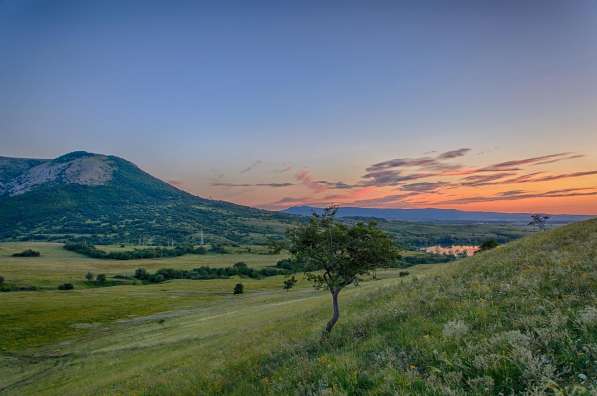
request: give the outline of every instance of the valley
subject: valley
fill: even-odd
[[[8,258],[10,253],[24,249],[25,244],[2,243],[0,271],[9,278],[44,286],[70,279],[76,285],[73,291],[46,290],[1,293],[0,394],[14,395],[43,394],[281,394],[315,384],[344,393],[390,386],[396,391],[471,389],[449,379],[452,372],[471,380],[491,369],[447,365],[446,357],[455,362],[471,353],[490,356],[491,350],[475,352],[448,332],[461,332],[481,346],[502,334],[519,335],[535,359],[549,359],[553,364],[528,379],[531,361],[517,361],[516,349],[507,353],[493,375],[499,381],[474,385],[498,390],[513,387],[541,386],[548,377],[554,387],[588,389],[580,374],[595,378],[592,347],[597,341],[597,320],[590,315],[597,301],[597,276],[595,262],[597,222],[592,220],[537,234],[451,264],[421,265],[408,268],[409,276],[401,277],[398,269],[378,270],[377,275],[342,293],[344,318],[328,344],[321,345],[316,341],[329,312],[329,293],[314,290],[299,274],[299,284],[288,292],[282,289],[283,276],[260,279],[175,280],[157,284],[85,288],[82,279],[85,272],[132,273],[137,266],[191,268],[201,263],[226,266],[240,259],[254,266],[268,265],[285,256],[239,253],[144,260],[105,260],[85,258],[51,243],[26,244],[42,252],[39,258]],[[558,349],[526,335],[530,331],[549,332]],[[232,286],[240,280],[246,286],[244,295],[232,295]],[[564,338],[573,334],[580,340],[568,345]],[[304,373],[300,378],[289,374],[300,366]],[[549,322],[555,315],[561,319],[556,323]],[[436,376],[433,366],[445,374]]]

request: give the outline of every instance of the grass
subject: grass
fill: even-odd
[[[108,276],[121,275],[132,275],[136,268],[142,267],[153,272],[161,268],[192,269],[202,266],[219,267],[228,267],[241,260],[251,267],[256,268],[274,265],[278,260],[288,257],[284,254],[270,255],[248,253],[239,249],[230,254],[185,255],[171,258],[131,260],[110,260],[89,258],[63,249],[61,243],[39,242],[19,243],[0,243],[0,274],[6,278],[6,282],[14,283],[19,286],[33,286],[51,288],[55,288],[60,284],[67,282],[72,283],[77,287],[86,287],[84,275],[88,272],[95,274],[103,273]],[[20,252],[26,249],[32,249],[40,252],[42,257],[11,257],[12,253]],[[99,247],[108,250],[132,250],[131,246],[120,249],[119,245],[103,246]]]
[[[597,219],[534,235],[487,252],[446,265],[427,265],[410,268],[410,275],[401,279],[395,270],[381,271],[378,278],[341,292],[341,318],[331,337],[321,344],[319,334],[330,313],[328,293],[314,291],[302,278],[296,288],[286,293],[282,288],[282,277],[243,281],[247,293],[238,297],[230,294],[237,279],[205,281],[175,281],[154,285],[83,289],[67,292],[52,291],[5,293],[1,295],[0,340],[5,350],[0,355],[0,394],[30,395],[109,394],[235,395],[272,394],[384,395],[397,394],[453,395],[476,394],[595,394],[597,386]],[[88,260],[79,256],[73,262]],[[10,328],[20,328],[18,335]]]

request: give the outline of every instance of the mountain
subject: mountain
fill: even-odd
[[[262,242],[269,236],[281,235],[294,216],[261,210],[225,202],[205,199],[180,190],[148,174],[129,161],[113,156],[77,151],[49,160],[0,157],[0,239],[74,240],[79,239],[90,239],[96,243],[107,242],[137,242],[141,239],[151,243],[185,242],[200,241],[202,230],[207,242]]]
[[[358,217],[379,218],[389,220],[396,220],[420,222],[440,222],[463,223],[510,223],[525,224],[529,222],[530,213],[511,213],[468,211],[464,211],[452,209],[444,209],[426,208],[422,209],[374,208],[346,207],[340,207],[337,213],[337,217]],[[315,212],[320,213],[323,209],[309,206],[296,206],[285,209],[281,212],[285,213],[304,216],[308,216]],[[589,219],[595,216],[581,215],[567,215],[551,215],[549,222],[556,223],[568,223]]]

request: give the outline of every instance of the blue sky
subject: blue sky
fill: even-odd
[[[478,169],[501,162],[561,153],[574,153],[577,158],[547,165],[540,171],[553,175],[587,172],[597,169],[597,111],[597,4],[591,1],[411,2],[254,2],[62,1],[0,0],[0,156],[52,157],[77,149],[119,155],[136,163],[147,171],[197,194],[275,209],[289,202],[321,204],[335,196],[342,202],[356,202],[360,197],[377,198],[400,195],[401,184],[364,188],[360,181],[370,165],[397,158],[418,158],[461,148],[470,148],[461,167]],[[590,195],[542,198],[540,207],[547,211],[595,211]],[[439,205],[462,208],[512,210],[536,207],[538,198],[511,200]],[[556,188],[596,187],[595,175],[565,178]],[[441,197],[424,203],[450,202],[442,194],[472,195],[460,187],[435,191]],[[390,206],[419,206],[421,197],[402,197]],[[341,182],[357,187],[340,191],[318,181]],[[551,186],[536,184],[527,194],[550,192]],[[451,182],[443,174],[422,182]],[[489,196],[505,192],[483,187]],[[510,192],[521,186],[503,185]],[[291,185],[268,187],[269,183]]]

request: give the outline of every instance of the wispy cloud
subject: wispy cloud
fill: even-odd
[[[212,186],[225,187],[270,187],[277,188],[293,186],[296,185],[293,183],[284,182],[280,183],[254,183],[256,184],[242,183],[239,184],[235,183],[230,183],[218,182],[216,183],[212,183]]]
[[[263,163],[263,161],[259,160],[257,160],[252,163],[246,168],[240,171],[241,174],[247,173],[251,171]]]
[[[487,196],[478,196],[466,197],[435,202],[435,204],[439,204],[443,205],[450,204],[465,204],[485,202],[508,201],[536,198],[559,198],[566,197],[589,196],[597,196],[597,188],[569,188],[571,189],[553,190],[554,191],[538,192],[510,191]]]
[[[453,150],[442,153],[436,157],[439,159],[450,159],[464,156],[465,155],[472,149],[468,148],[461,148],[459,149]]]
[[[309,171],[305,170],[301,170],[295,174],[295,179],[300,182],[308,188],[313,191],[317,193],[322,192],[328,189],[327,186],[317,181],[314,181]]]

